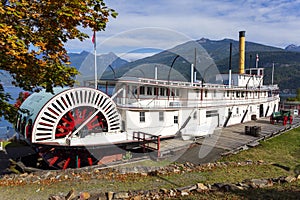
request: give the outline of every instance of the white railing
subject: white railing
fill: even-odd
[[[236,98],[231,99],[229,98],[222,98],[202,99],[204,100],[196,99],[188,99],[174,98],[167,100],[169,99],[141,99],[121,98],[117,98],[117,106],[121,107],[136,108],[153,109],[158,108],[156,109],[161,109],[166,108],[164,109],[173,108],[184,108],[207,107],[218,107],[232,105],[240,105],[253,104],[257,104],[265,102],[275,101],[279,99],[278,97],[274,96],[273,97],[263,96],[264,97],[260,97]]]

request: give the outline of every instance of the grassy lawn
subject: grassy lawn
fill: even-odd
[[[228,156],[220,160],[222,161],[243,161],[248,160],[257,161],[262,160],[266,162],[272,163],[288,167],[293,170],[300,165],[300,128],[298,128],[266,141],[262,141],[258,147],[246,151],[240,152],[239,154]]]
[[[263,178],[276,178],[282,176],[295,175],[295,171],[300,170],[300,128],[298,128],[266,141],[262,141],[260,146],[232,155],[224,157],[219,162],[229,163],[232,162],[236,163],[247,161],[258,162],[262,164],[247,165],[243,166],[237,165],[229,165],[222,167],[217,167],[210,169],[180,173],[169,173],[165,175],[160,174],[150,175],[143,175],[134,174],[123,176],[118,176],[115,178],[97,178],[74,181],[62,181],[46,184],[34,184],[19,186],[0,186],[0,196],[6,199],[48,199],[50,194],[66,194],[69,190],[73,188],[77,191],[87,191],[91,193],[96,192],[147,190],[163,188],[169,189],[192,185],[200,182],[209,184],[226,182],[227,183],[235,183],[240,182],[246,179]],[[214,192],[202,194],[195,194],[195,196],[190,196],[185,199],[239,199],[243,198],[250,199],[293,199],[300,195],[300,181],[291,183],[278,185],[269,188],[246,191],[228,192]],[[156,166],[160,164],[156,162],[146,161],[135,165]]]

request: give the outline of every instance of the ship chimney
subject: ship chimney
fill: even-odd
[[[239,74],[244,74],[245,72],[245,31],[240,31],[239,34]]]

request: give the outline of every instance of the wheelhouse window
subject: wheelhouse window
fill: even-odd
[[[145,112],[140,112],[140,122],[145,122]]]

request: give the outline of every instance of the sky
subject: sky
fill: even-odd
[[[276,47],[284,48],[291,44],[300,45],[300,0],[196,0],[125,0],[105,0],[106,5],[116,10],[119,14],[117,18],[110,18],[105,31],[97,32],[97,54],[113,52],[119,55],[123,54],[132,55],[140,53],[138,50],[142,48],[157,49],[163,49],[170,48],[189,40],[197,40],[203,38],[207,38],[213,40],[220,40],[227,38],[238,40],[238,31],[246,31],[246,41],[249,41]],[[88,39],[82,43],[78,41],[72,41],[67,43],[66,47],[69,52],[93,51],[93,43]],[[87,29],[85,32],[92,36],[92,31]],[[143,54],[151,54],[151,51],[148,52]]]

